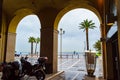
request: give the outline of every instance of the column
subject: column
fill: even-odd
[[[119,59],[118,57],[119,61],[119,67],[120,65],[120,0],[116,0],[117,6],[117,19],[118,31],[118,44],[119,48],[118,46],[119,52]],[[120,68],[118,69],[120,70]],[[120,74],[119,73],[119,75],[120,75]],[[120,72],[120,71],[119,71],[119,72]]]
[[[41,40],[40,55],[41,57],[46,56],[48,57],[48,61],[45,63],[47,63],[47,67],[45,68],[47,68],[47,72],[45,73],[49,73],[47,74],[52,73],[58,72],[57,71],[57,65],[58,57],[56,56],[58,56],[57,52],[58,46],[58,31],[56,30],[51,29],[53,28],[42,28],[41,31]]]
[[[106,76],[107,70],[107,61],[106,56],[107,58],[106,53],[106,35],[105,28],[104,24],[99,25],[102,27],[100,27],[101,29],[101,36],[102,48],[102,52],[103,64],[103,75],[105,79],[106,79],[107,74]]]
[[[108,40],[106,44],[106,54],[107,64],[106,62],[107,66],[107,74],[106,72],[107,76],[107,79],[110,80],[114,80],[114,70],[113,72],[114,68],[113,66],[116,66],[112,63],[114,63],[113,60],[113,55],[112,51],[113,53],[112,49],[113,51],[112,46],[112,41],[110,40]]]
[[[3,58],[2,53],[2,34],[1,36],[2,32],[2,6],[3,0],[0,0],[0,62],[2,62],[2,56]]]
[[[2,24],[2,8],[3,0],[0,0],[0,39],[1,37],[2,26],[1,22]]]
[[[40,44],[41,42],[40,47],[40,56],[46,56],[48,57],[48,61],[46,63],[46,73],[56,73],[57,71],[58,55],[57,51],[58,53],[58,31],[54,29],[54,24],[56,17],[58,13],[58,11],[56,9],[48,7],[49,8],[46,8],[40,11],[40,13],[38,15],[40,19],[41,25],[41,39]]]
[[[5,41],[6,37],[5,34],[1,33],[0,44],[0,62],[3,62],[4,58],[4,54],[5,52],[4,53],[5,49],[5,45],[6,39]]]
[[[16,33],[8,33],[7,44],[6,58],[6,62],[13,61],[14,61],[15,48],[16,38]]]

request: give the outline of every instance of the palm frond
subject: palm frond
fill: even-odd
[[[87,19],[85,20],[79,24],[80,26],[79,25],[80,29],[81,29],[85,30],[86,28],[91,29],[93,29],[97,26],[93,26],[96,24],[91,21],[93,20],[88,21],[88,19]]]

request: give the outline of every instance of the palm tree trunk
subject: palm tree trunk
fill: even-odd
[[[31,58],[33,55],[33,42],[31,42]]]
[[[86,38],[87,46],[87,50],[89,50],[89,43],[88,36],[89,38],[88,32],[88,28],[86,28]]]
[[[37,51],[37,41],[36,43],[35,50],[35,55]]]

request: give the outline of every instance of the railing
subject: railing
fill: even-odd
[[[80,57],[80,55],[78,53],[77,55],[71,54],[68,55],[67,53],[66,55],[62,55],[61,59],[62,58],[63,59],[79,59]],[[58,57],[59,59],[60,57],[60,56],[59,54]]]

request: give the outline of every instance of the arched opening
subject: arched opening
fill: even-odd
[[[101,34],[100,31],[100,22],[98,18],[95,13],[88,9],[82,8],[78,8],[76,9],[71,10],[65,14],[64,15],[61,19],[58,25],[59,36],[58,39],[58,70],[64,70],[67,74],[68,72],[74,75],[84,75],[86,74],[86,70],[85,61],[84,57],[86,48],[86,39],[85,31],[81,29],[79,29],[80,23],[87,19],[92,21],[92,22],[96,24],[93,26],[97,26],[93,29],[89,29],[89,46],[90,50],[95,51],[94,45],[98,40],[100,41]],[[97,65],[95,75],[98,76],[102,76],[102,61],[101,59],[99,60],[97,58]],[[76,76],[75,80],[76,79],[80,79]],[[101,62],[98,63],[98,61],[101,61]],[[70,76],[66,77],[69,78],[70,78]],[[100,58],[102,57],[101,55]],[[62,58],[61,56],[62,54]]]
[[[25,16],[30,15],[34,15],[34,14],[33,10],[24,8],[25,9],[21,9],[17,11],[13,14],[17,15],[12,18],[14,19],[11,19],[11,21],[9,25],[8,31],[7,42],[7,46],[6,50],[5,54],[6,52],[5,56],[6,56],[4,60],[6,60],[6,62],[13,61],[14,60],[15,50],[15,46],[16,42],[15,44],[16,40],[16,32],[18,24]],[[35,28],[33,27],[33,28],[34,29],[29,32],[33,32]],[[38,28],[38,32],[40,32],[40,27]],[[34,26],[37,25],[35,26],[41,26],[39,25],[34,24]],[[33,22],[29,22],[29,24],[28,25],[29,25]],[[22,36],[21,39],[23,38]],[[33,20],[32,18],[31,20]],[[28,26],[26,26],[28,27],[30,26]],[[37,19],[38,21],[38,18]]]
[[[16,42],[15,55],[18,56],[22,56],[29,55],[30,57],[31,53],[31,42],[29,42],[31,36],[32,37],[33,37],[36,41],[38,37],[40,40],[40,28],[41,24],[40,26],[40,21],[36,15],[29,15],[25,17],[19,22],[19,23],[17,27],[16,34]],[[33,56],[37,56],[37,58],[40,54],[40,41],[38,43],[34,42],[33,43]]]

